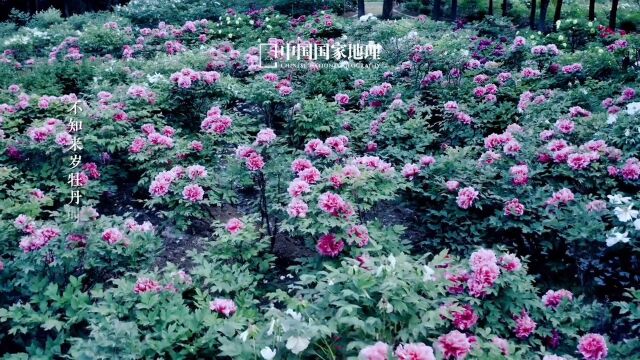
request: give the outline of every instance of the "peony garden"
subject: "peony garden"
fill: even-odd
[[[358,13],[356,4],[302,1],[299,5],[133,0],[105,11],[64,14],[59,10],[12,11],[0,27],[0,357],[8,359],[228,359],[492,360],[497,359],[568,360],[640,359],[640,34],[640,4],[614,0],[618,18],[608,2],[596,3],[593,18],[587,4],[554,2],[537,23],[536,0],[498,3],[486,14],[484,3],[450,4],[409,1],[394,4],[391,14]],[[535,22],[527,23],[531,4]]]

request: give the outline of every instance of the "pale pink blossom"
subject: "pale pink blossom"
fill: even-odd
[[[235,235],[239,232],[244,229],[245,225],[240,219],[236,218],[230,218],[226,224],[226,230]]]
[[[204,192],[203,188],[199,185],[195,184],[191,184],[186,186],[185,186],[182,192],[183,198],[184,199],[191,202],[197,202],[202,201],[204,196]]]
[[[217,298],[210,302],[210,310],[211,310],[227,317],[234,315],[237,310],[236,304],[232,300],[228,299]]]
[[[472,206],[475,199],[477,199],[479,192],[472,187],[466,187],[458,191],[458,195],[456,201],[458,206],[463,209],[467,209]]]

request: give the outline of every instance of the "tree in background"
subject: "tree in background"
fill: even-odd
[[[392,12],[393,8],[393,0],[385,0],[383,1],[382,18],[385,19],[390,19],[391,17]]]
[[[365,1],[363,0],[358,0],[357,3],[358,18],[365,15]]]
[[[536,6],[536,0],[531,0],[530,5],[529,27],[534,31],[536,23],[535,25]]]
[[[550,0],[540,0],[539,18],[538,23],[538,30],[544,32],[546,29],[546,20],[548,9],[550,2]]]
[[[563,0],[556,0],[554,16],[553,23],[554,28],[555,28],[555,24],[561,19],[561,12],[562,8]]]
[[[454,21],[457,19],[458,1],[456,0],[452,0],[451,5],[451,9],[450,16],[452,21]]]
[[[589,10],[588,17],[589,21],[594,21],[595,17],[595,0],[589,0]]]
[[[609,27],[610,29],[615,30],[616,26],[616,23],[617,11],[619,0],[612,0],[609,22]]]
[[[434,0],[433,3],[432,18],[435,20],[440,20],[440,19],[442,15],[442,0]]]
[[[488,11],[488,15],[493,15],[493,0],[489,0]]]
[[[508,10],[508,0],[503,0],[502,3],[502,7],[501,5],[502,11],[502,16],[507,16]]]

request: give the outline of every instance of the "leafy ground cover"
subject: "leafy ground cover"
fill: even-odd
[[[63,20],[48,12],[20,27],[2,32],[0,63],[0,255],[0,347],[5,358],[63,358],[416,359],[633,359],[640,351],[640,215],[640,83],[640,37],[579,19],[563,19],[549,35],[518,29],[508,19],[491,17],[465,25],[433,21],[423,16],[395,21],[343,18],[324,11],[292,18],[268,8],[246,12],[229,11],[220,18],[139,26],[140,13],[126,7],[114,13],[86,14]],[[370,42],[382,45],[382,58],[364,60],[365,66],[325,66],[309,60],[299,67],[263,68],[258,44]],[[72,190],[81,189],[80,205],[69,203]]]

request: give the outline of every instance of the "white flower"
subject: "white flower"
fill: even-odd
[[[384,306],[386,313],[392,313],[394,310],[394,308],[392,304],[388,302],[385,302]]]
[[[608,114],[608,117],[606,123],[610,125],[613,124],[617,122],[617,114]]]
[[[435,272],[433,269],[426,265],[424,265],[423,268],[423,280],[424,282],[431,281],[435,280],[435,277],[433,276]]]
[[[287,309],[285,313],[286,314],[290,315],[293,319],[300,321],[301,321],[302,317],[301,313],[299,313],[291,309]]]
[[[637,217],[639,212],[638,210],[632,210],[633,204],[632,204],[625,208],[617,207],[614,210],[614,212],[618,218],[621,222],[627,222]]]
[[[289,337],[286,344],[286,348],[290,350],[292,353],[297,354],[301,353],[303,351],[308,347],[310,338],[299,337],[295,337],[291,336],[293,337]]]
[[[614,231],[607,237],[606,242],[607,246],[611,247],[619,242],[628,243],[629,241],[628,232],[620,233],[616,231],[616,228],[614,228]]]
[[[632,200],[631,199],[630,197],[624,197],[619,194],[615,194],[617,195],[607,195],[609,202],[615,205],[619,205],[628,203]]]
[[[246,342],[247,338],[248,340],[249,332],[249,328],[246,329],[246,330],[239,335],[239,338],[243,341],[241,342]]]
[[[276,354],[277,350],[276,349],[272,349],[268,347],[263,347],[265,348],[261,349],[260,354],[261,355],[263,359],[270,360],[274,358]]]
[[[638,219],[636,219],[633,223],[634,226],[636,230],[640,231],[640,218]]]
[[[627,111],[626,109],[627,114],[632,116],[637,114],[640,113],[640,102],[635,102],[627,104]]]
[[[389,264],[391,269],[394,269],[396,265],[396,259],[392,254],[388,256],[388,258]]]
[[[275,319],[272,319],[272,320],[270,324],[269,328],[267,332],[267,335],[270,336],[273,334],[274,330],[275,323]]]

